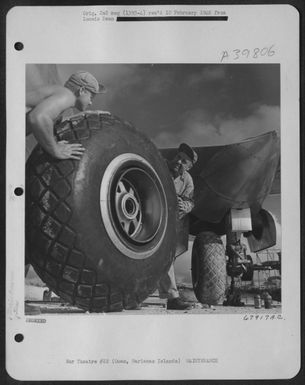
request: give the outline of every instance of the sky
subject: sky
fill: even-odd
[[[278,64],[65,64],[57,66],[58,76],[62,84],[74,72],[78,70],[88,70],[108,89],[106,94],[96,96],[92,109],[106,110],[119,117],[130,122],[140,130],[147,134],[158,147],[174,147],[183,141],[195,146],[231,143],[272,130],[280,131],[280,69]]]

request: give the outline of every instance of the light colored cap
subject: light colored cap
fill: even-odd
[[[182,152],[186,154],[191,160],[194,165],[196,163],[198,159],[198,155],[197,154],[190,146],[185,143],[181,143],[178,149],[179,152]]]
[[[107,89],[103,86],[105,85],[100,84],[94,76],[88,72],[84,71],[78,71],[70,76],[70,77],[67,81],[64,86],[74,91],[76,91],[78,88],[83,87],[91,92],[95,94],[105,93]]]

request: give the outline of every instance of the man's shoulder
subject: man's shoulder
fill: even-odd
[[[26,102],[26,106],[36,110],[36,113],[46,114],[54,120],[60,113],[68,108],[73,107],[75,104],[76,97],[71,91],[63,86],[59,85],[48,85],[38,89],[27,95]]]
[[[187,171],[185,171],[184,174],[184,178],[186,182],[194,184],[193,183],[193,179],[189,172]]]
[[[62,85],[55,84],[49,85],[44,85],[33,90],[27,92],[27,98],[32,99],[37,101],[41,101],[47,98],[54,96],[68,98],[75,98],[75,95],[67,88]]]
[[[75,100],[76,98],[74,94],[67,88],[63,86],[59,85],[52,85],[49,91],[50,91],[49,99],[50,103],[54,103],[64,107],[64,109],[74,106]]]
[[[74,95],[72,91],[65,87],[61,85],[52,85],[50,89],[50,92],[51,90],[53,94],[64,95],[66,95],[68,97],[74,97]]]

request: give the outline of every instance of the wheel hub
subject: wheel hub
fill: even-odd
[[[139,210],[138,204],[137,203],[132,196],[128,196],[128,194],[123,198],[122,203],[122,209],[125,216],[129,219],[134,219],[136,216]]]
[[[120,224],[125,234],[132,238],[136,235],[140,228],[142,223],[142,214],[139,196],[138,195],[133,185],[126,179],[123,178],[118,182],[115,194],[115,211]]]

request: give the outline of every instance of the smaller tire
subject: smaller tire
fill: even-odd
[[[196,236],[193,246],[192,253],[192,277],[194,292],[199,302],[210,305],[216,305],[224,300],[226,285],[226,269],[225,248],[219,236],[212,232],[203,232]]]

